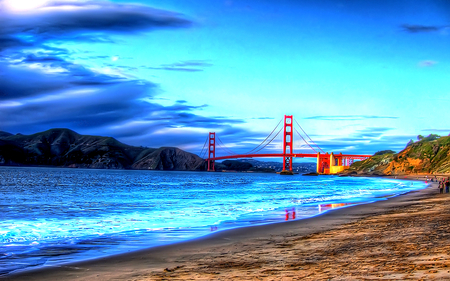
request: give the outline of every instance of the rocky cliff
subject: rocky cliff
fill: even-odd
[[[158,149],[130,146],[122,143],[111,137],[105,137],[81,135],[68,129],[53,129],[30,135],[14,135],[4,132],[0,132],[0,165],[43,165],[64,167],[110,169],[141,169],[164,170],[199,170],[204,169],[204,161],[200,157],[176,148],[167,147]]]
[[[440,137],[436,139],[431,139],[424,138],[418,142],[409,143],[405,149],[398,153],[387,153],[380,155],[376,155],[364,161],[355,162],[344,174],[377,175],[402,175],[416,173],[437,173],[439,174],[450,173],[450,136],[445,137]]]

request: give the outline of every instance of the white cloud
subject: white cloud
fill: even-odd
[[[1,2],[2,6],[6,8],[6,10],[13,12],[31,11],[44,6],[50,2],[47,0],[5,0]]]

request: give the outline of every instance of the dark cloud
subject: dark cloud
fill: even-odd
[[[421,61],[417,64],[421,67],[430,67],[435,65],[439,62],[430,60],[423,60],[425,61]]]
[[[144,121],[167,121],[166,125],[169,127],[173,127],[204,128],[218,129],[230,124],[241,124],[245,122],[239,119],[206,117],[191,113],[190,111],[197,107],[187,106],[185,108],[173,106],[168,106],[170,107],[165,107],[155,114],[145,117]]]
[[[401,27],[404,31],[412,33],[434,32],[438,31],[444,28],[449,27],[447,26],[432,26],[418,25],[406,24],[402,24]]]
[[[202,69],[190,68],[172,67],[147,67],[148,69],[159,70],[177,71],[184,72],[198,72],[205,71]]]
[[[51,2],[45,7],[37,10],[33,13],[9,13],[3,12],[0,18],[0,35],[25,34],[32,35],[40,38],[51,39],[56,37],[61,38],[65,38],[72,33],[79,37],[78,32],[102,32],[106,31],[123,32],[127,33],[158,28],[169,28],[188,27],[193,23],[186,19],[179,14],[138,5],[118,4],[105,1],[62,1],[60,2]],[[68,5],[72,9],[67,9]]]
[[[49,76],[40,71],[36,71],[36,69],[24,68],[16,66],[5,65],[0,63],[0,80],[2,81],[0,84],[0,101],[15,99],[37,95],[47,92],[65,88],[68,86],[65,80],[62,76],[66,76],[63,74],[56,74]],[[23,78],[27,76],[27,81],[25,84]]]
[[[143,114],[145,110],[151,110],[151,107],[145,105],[139,99],[143,97],[148,93],[150,85],[140,85],[135,82],[128,82],[106,87],[97,87],[89,89],[81,88],[74,88],[71,90],[64,90],[46,95],[42,95],[34,99],[19,99],[19,105],[4,107],[0,114],[0,118],[3,126],[13,128],[22,128],[39,126],[52,127],[67,127],[77,129],[105,126],[133,118],[133,116],[139,116]]]
[[[187,61],[181,61],[176,63],[168,64],[164,64],[160,66],[156,67],[152,67],[142,66],[145,68],[155,70],[166,70],[171,71],[192,72],[197,72],[204,71],[205,68],[213,65],[208,61],[200,60],[189,60]]]
[[[170,106],[164,106],[152,101],[168,99],[154,97],[157,91],[157,86],[149,81],[138,80],[119,72],[90,69],[68,60],[71,52],[53,46],[68,41],[111,42],[110,33],[130,33],[165,28],[183,28],[191,26],[192,22],[179,14],[150,8],[145,6],[120,4],[104,1],[52,1],[45,8],[25,13],[8,13],[0,11],[0,107],[1,130],[27,134],[45,130],[56,127],[68,127],[83,134],[110,135],[136,145],[145,144],[151,146],[178,144],[181,142],[189,144],[207,136],[194,128],[208,128],[219,131],[233,124],[239,124],[245,121],[223,117],[205,117],[195,113],[208,105],[189,105],[187,101],[181,100]],[[212,66],[208,61],[191,60],[165,65],[161,67],[181,71],[200,71],[205,67]],[[95,59],[107,59],[109,56],[96,56]]]
[[[1,130],[25,133],[33,133],[40,130],[45,130],[52,127],[68,127],[81,133],[93,132],[97,135],[100,130],[104,134],[110,134],[115,137],[123,138],[154,133],[160,129],[177,128],[212,128],[219,130],[232,124],[239,124],[245,122],[241,120],[225,118],[211,118],[198,115],[191,112],[201,107],[176,104],[172,106],[163,106],[159,104],[142,100],[151,94],[152,85],[148,84],[142,85],[136,82],[128,82],[114,85],[87,90],[78,89],[52,95],[40,97],[36,99],[24,100],[23,104],[15,104],[8,106],[4,106],[0,112],[0,120],[4,120]]]
[[[215,132],[229,144],[234,146],[237,139],[241,141],[243,136],[247,134],[246,130],[235,126],[237,124],[243,123],[243,121],[234,119],[224,118],[210,118],[189,113],[172,112],[161,106],[160,110],[152,112],[152,116],[141,122],[132,122],[127,124],[109,127],[102,130],[105,133],[119,138],[126,143],[137,145],[142,145],[154,147],[167,146],[177,146],[188,151],[199,154],[203,144],[207,136],[209,131]],[[229,135],[232,130],[233,135]],[[204,131],[206,127],[208,131]]]
[[[177,101],[177,103],[171,106],[167,107],[167,109],[175,111],[188,111],[197,109],[201,109],[208,106],[206,104],[198,106],[192,106],[188,105],[185,103],[178,103]]]
[[[342,120],[348,121],[352,121],[370,119],[398,119],[398,117],[388,116],[384,116],[364,115],[345,115],[341,116],[314,116],[303,118],[304,119],[320,120],[329,121],[344,121]]]
[[[10,48],[25,47],[30,47],[34,45],[33,42],[26,42],[18,38],[15,38],[11,36],[3,34],[0,33],[0,51],[2,51]],[[2,15],[0,11],[0,18],[1,16]]]
[[[45,56],[39,57],[33,54],[29,54],[22,62],[32,63],[35,62],[42,62],[46,63],[51,62],[64,62],[64,60],[58,57],[50,56]]]
[[[182,61],[168,65],[168,66],[177,67],[206,67],[211,66],[213,65],[209,62],[204,60],[190,60],[186,61]]]
[[[91,56],[88,58],[95,59],[110,59],[110,56],[100,55],[96,56]]]
[[[72,90],[77,86],[108,85],[126,82],[125,78],[118,76],[114,76],[97,73],[80,65],[69,63],[57,57],[38,57],[34,55],[28,55],[22,62],[22,64],[8,65],[0,62],[0,77],[2,82],[0,84],[0,101],[4,100],[19,99],[24,97],[37,96],[53,91],[66,89],[67,90]],[[38,68],[29,68],[28,63],[40,63]],[[26,76],[26,82],[23,80]]]
[[[76,86],[96,86],[127,82],[131,80],[118,75],[107,75],[90,70],[80,65],[67,62],[63,56],[67,56],[67,50],[46,46],[47,42],[93,38],[99,38],[108,37],[104,33],[119,32],[135,32],[160,28],[167,28],[188,27],[193,23],[179,14],[138,5],[130,5],[120,4],[104,1],[51,1],[44,7],[24,13],[9,13],[5,10],[0,10],[0,51],[15,49],[13,53],[4,54],[4,60],[0,62],[0,72],[2,83],[0,83],[0,100],[40,95],[47,92],[65,89],[72,89]],[[38,47],[47,51],[45,55],[32,54],[23,52],[23,50],[30,47]],[[16,62],[18,57],[22,56],[20,64]],[[27,77],[27,83],[23,83],[23,77]],[[27,65],[33,64],[32,68]]]

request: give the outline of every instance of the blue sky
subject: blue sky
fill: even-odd
[[[125,143],[152,147],[176,146],[195,153],[200,151],[208,132],[215,131],[227,146],[238,152],[248,151],[261,142],[272,130],[284,114],[292,114],[316,143],[327,152],[369,154],[386,149],[401,150],[411,138],[432,133],[448,135],[450,130],[448,105],[450,101],[450,3],[444,0],[392,1],[346,1],[224,0],[92,1],[0,0],[0,131],[29,134],[57,127],[69,128],[82,134],[112,136]],[[267,148],[268,152],[282,151],[279,142]],[[293,151],[301,151],[302,143],[298,141]]]

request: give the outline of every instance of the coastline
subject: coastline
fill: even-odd
[[[402,208],[420,205],[421,201],[432,200],[436,197],[441,197],[434,182],[427,188],[411,192],[381,201],[332,210],[315,217],[293,221],[233,229],[215,233],[204,237],[184,242],[157,247],[124,254],[59,266],[47,267],[18,273],[3,277],[6,280],[109,280],[113,279],[126,280],[192,279],[196,276],[187,276],[186,270],[190,268],[195,274],[195,263],[202,268],[217,264],[211,268],[213,272],[199,273],[198,278],[206,279],[233,278],[222,274],[225,272],[238,270],[247,263],[248,259],[256,260],[249,263],[246,270],[254,270],[267,264],[258,260],[259,253],[296,239],[308,241],[310,235],[319,235],[374,216],[382,216],[388,213]],[[283,247],[275,251],[274,261],[268,264],[284,261]],[[266,277],[279,276],[284,271],[278,271],[271,273],[265,272]]]

